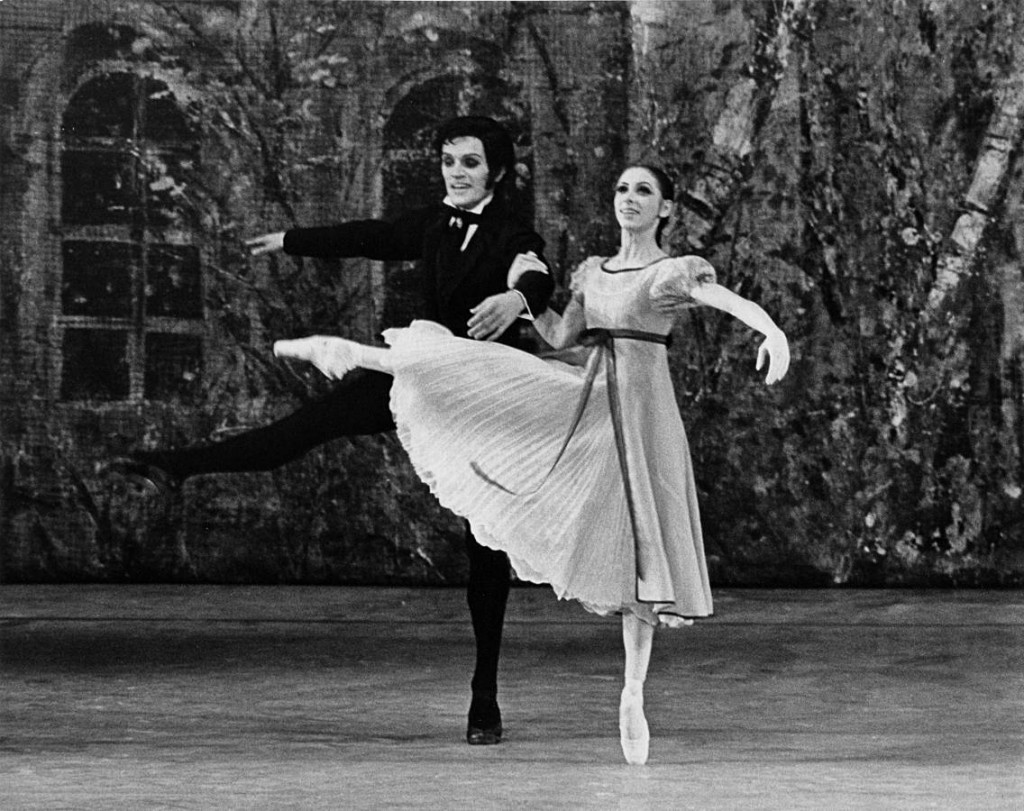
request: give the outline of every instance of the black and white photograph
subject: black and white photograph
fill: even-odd
[[[7,811],[198,809],[544,809],[745,811],[1024,810],[1024,4],[1019,0],[0,0],[0,806]]]

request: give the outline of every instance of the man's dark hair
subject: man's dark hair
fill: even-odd
[[[513,184],[515,175],[515,152],[511,135],[505,127],[492,118],[481,116],[464,116],[451,119],[441,124],[436,133],[433,143],[434,150],[440,157],[443,145],[459,138],[468,137],[478,138],[482,142],[489,171],[489,184],[493,186],[498,175],[504,170],[504,175],[498,187],[502,188]]]

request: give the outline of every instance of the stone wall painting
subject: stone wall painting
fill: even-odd
[[[437,123],[454,114],[487,113],[509,124],[518,145],[518,199],[545,238],[563,302],[569,273],[584,256],[615,250],[608,190],[626,161],[655,161],[670,170],[680,190],[671,248],[711,259],[722,282],[776,312],[794,347],[794,367],[783,386],[766,391],[753,370],[754,338],[713,313],[691,311],[678,328],[671,361],[695,460],[712,576],[716,585],[1019,586],[1024,578],[1024,310],[1021,144],[1024,109],[1024,14],[1013,0],[965,4],[934,0],[698,0],[690,2],[279,2],[275,0],[2,0],[0,15],[0,582],[121,581],[454,584],[465,578],[461,522],[434,503],[391,435],[334,442],[274,471],[191,478],[177,497],[161,498],[101,475],[101,462],[128,449],[214,441],[283,416],[328,386],[313,372],[273,361],[272,340],[322,330],[367,340],[416,311],[410,264],[248,257],[243,238],[293,225],[387,216],[441,194],[428,140]]]

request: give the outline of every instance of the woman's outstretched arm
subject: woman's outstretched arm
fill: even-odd
[[[562,315],[549,308],[534,319],[534,325],[538,332],[545,341],[555,349],[561,349],[571,345],[586,326],[583,306],[581,302],[574,297],[570,301]]]
[[[561,349],[572,344],[580,333],[586,326],[582,302],[574,295],[562,315],[549,308],[532,318],[533,324],[542,338],[555,349]],[[516,290],[519,282],[528,271],[535,271],[546,276],[550,275],[546,265],[533,252],[517,255],[509,271],[508,278],[508,286],[510,290]]]
[[[698,303],[724,311],[737,318],[751,328],[760,332],[766,336],[758,350],[756,367],[759,371],[763,367],[766,356],[770,362],[765,382],[770,385],[781,379],[787,372],[790,361],[788,342],[784,334],[764,309],[754,302],[739,295],[716,283],[704,283],[695,286],[690,292],[692,299]]]

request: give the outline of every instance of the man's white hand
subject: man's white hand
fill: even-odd
[[[468,322],[468,336],[477,340],[493,341],[500,337],[515,321],[524,308],[524,301],[520,294],[512,290],[488,297],[470,310],[472,314]]]
[[[270,233],[246,240],[244,244],[249,249],[250,255],[254,256],[283,250],[285,232],[278,232]]]

